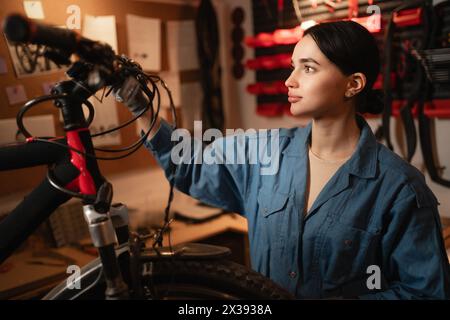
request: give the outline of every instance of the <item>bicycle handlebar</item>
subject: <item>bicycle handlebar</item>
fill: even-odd
[[[61,50],[68,56],[74,53],[79,55],[80,57],[89,62],[111,66],[115,56],[113,49],[108,44],[102,43],[85,38],[73,31],[49,25],[38,23],[20,14],[11,14],[4,19],[3,30],[8,40],[20,43],[29,43],[43,45]]]
[[[35,22],[19,14],[13,14],[6,17],[3,28],[7,39],[13,42],[41,44],[62,49],[63,50],[71,52],[75,52],[79,36],[75,32],[61,28],[45,26]]]

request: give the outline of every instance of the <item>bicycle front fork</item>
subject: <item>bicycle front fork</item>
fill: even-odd
[[[111,205],[111,212],[106,214],[97,212],[93,205],[84,205],[83,208],[85,220],[88,223],[90,235],[94,245],[98,250],[106,281],[107,288],[105,294],[107,300],[129,299],[129,292],[127,284],[124,282],[116,255],[115,250],[116,245],[128,241],[128,219],[127,208],[123,205]]]

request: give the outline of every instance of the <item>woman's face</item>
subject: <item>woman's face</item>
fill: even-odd
[[[295,116],[304,117],[319,118],[328,115],[334,115],[342,113],[345,107],[344,100],[349,78],[343,74],[320,50],[311,36],[307,35],[300,41],[296,44],[292,57],[292,71],[285,84],[288,88],[288,99],[291,104],[290,112]]]

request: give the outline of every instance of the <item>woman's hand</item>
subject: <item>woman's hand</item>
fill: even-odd
[[[114,91],[114,93],[116,100],[126,106],[134,116],[138,116],[140,114],[147,108],[149,104],[149,100],[145,93],[142,90],[138,81],[134,77],[130,77],[125,80],[123,85],[118,89]],[[148,110],[138,118],[138,127],[145,132],[149,131],[152,120],[151,118],[152,114],[150,109],[152,106],[150,105]],[[161,118],[157,117],[151,131],[148,136],[146,140],[151,140],[158,130],[160,126],[160,119]]]

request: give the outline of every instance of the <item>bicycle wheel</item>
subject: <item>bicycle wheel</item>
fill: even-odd
[[[144,287],[145,293],[148,298],[165,300],[178,299],[219,299],[223,300],[236,299],[293,299],[294,297],[287,291],[269,279],[258,273],[234,262],[222,259],[223,260],[208,260],[204,261],[176,260],[155,261],[147,262],[144,269],[152,270],[152,275],[143,274],[142,282]]]
[[[164,260],[146,261],[142,262],[142,285],[143,299],[165,300],[200,299],[217,299],[224,300],[247,299],[295,299],[290,293],[269,279],[258,273],[234,262],[223,259],[188,260],[166,259]],[[56,287],[42,299],[48,300],[62,300],[83,299],[104,300],[106,286],[102,276],[102,267],[100,261],[97,259],[82,269],[80,277],[80,290],[70,289],[65,281]],[[129,277],[124,273],[124,280],[129,284]],[[123,258],[121,267],[128,265]]]

